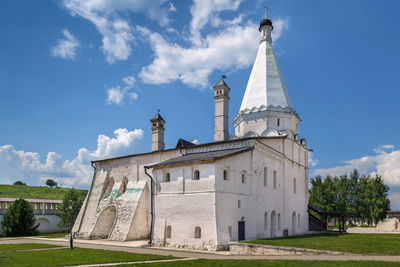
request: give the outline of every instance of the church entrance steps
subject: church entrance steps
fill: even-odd
[[[229,244],[230,248],[230,255],[269,255],[273,256],[278,255],[351,255],[350,253],[322,250],[311,249],[291,247],[274,246],[244,243],[233,242]]]
[[[197,258],[184,258],[182,259],[178,259],[160,260],[154,260],[144,261],[126,262],[107,263],[98,264],[82,265],[74,265],[74,267],[94,267],[111,266],[136,264],[155,263],[174,262],[180,261],[197,260]]]

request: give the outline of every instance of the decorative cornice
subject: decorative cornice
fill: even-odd
[[[254,115],[258,112],[265,112],[263,111],[272,112],[281,112],[290,114],[294,114],[299,120],[301,120],[298,113],[292,108],[287,106],[288,107],[283,107],[279,105],[278,106],[270,105],[268,107],[264,105],[263,105],[259,107],[254,107],[251,109],[245,108],[247,109],[241,110],[240,110],[238,114],[234,119],[233,124],[236,125],[239,123],[240,119],[242,116],[243,115],[254,114]]]

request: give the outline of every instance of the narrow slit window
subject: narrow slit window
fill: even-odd
[[[279,128],[280,124],[280,118],[278,118],[277,121],[277,125]]]
[[[241,175],[241,180],[242,184],[246,184],[247,180],[246,182],[246,174],[243,172]]]
[[[223,180],[228,180],[228,174],[227,170],[224,170],[223,173]]]
[[[195,238],[201,238],[201,229],[198,225],[196,228],[195,226]]]
[[[266,167],[264,169],[264,179],[263,184],[266,188],[267,184],[267,171],[268,171]]]
[[[273,188],[276,189],[277,183],[277,174],[275,170],[273,173]]]
[[[195,180],[199,180],[200,178],[200,171],[199,170],[195,170],[194,172],[194,176],[193,179]]]
[[[167,228],[166,234],[166,238],[171,238],[171,233],[172,229],[170,225],[168,225]]]
[[[164,178],[164,182],[170,182],[170,174],[168,171],[166,174],[165,172]]]

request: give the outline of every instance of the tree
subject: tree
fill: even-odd
[[[60,219],[59,226],[60,226],[64,227],[69,226],[69,222],[74,223],[75,220],[78,215],[79,212],[83,202],[84,198],[77,190],[72,188],[73,189],[70,189],[65,193],[63,197],[63,201],[59,206],[57,211],[56,214]],[[69,207],[71,204],[71,210]]]
[[[57,186],[57,182],[55,182],[55,181],[51,179],[47,179],[46,181],[46,185],[50,187],[56,187]]]
[[[1,227],[3,232],[6,236],[26,236],[33,235],[37,234],[37,229],[39,226],[39,224],[35,225],[35,221],[33,208],[28,202],[23,199],[18,199],[13,202],[4,215],[1,223]]]
[[[388,196],[389,187],[385,185],[381,177],[377,174],[373,179],[369,176],[364,176],[360,178],[358,171],[354,170],[349,176],[343,175],[339,177],[327,175],[324,180],[320,175],[310,179],[312,187],[309,191],[309,202],[328,212],[337,212],[347,214],[347,216],[359,218],[364,222],[366,221],[369,225],[375,224],[386,217],[387,212],[390,208],[390,203]]]
[[[371,220],[375,225],[381,220],[385,218],[386,218],[387,212],[390,208],[390,199],[389,201],[388,196],[389,186],[385,185],[382,179],[379,175],[376,175],[375,178],[371,178],[370,183],[372,193],[371,198],[371,211],[370,216]]]
[[[14,182],[13,185],[25,185],[27,184],[23,182],[18,180],[19,181]]]

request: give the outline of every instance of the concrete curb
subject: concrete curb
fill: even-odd
[[[253,255],[251,254],[258,255],[351,255],[351,253],[323,250],[311,249],[305,248],[287,247],[267,245],[253,244],[249,243],[245,243],[231,242],[229,245],[231,254],[236,255]]]

